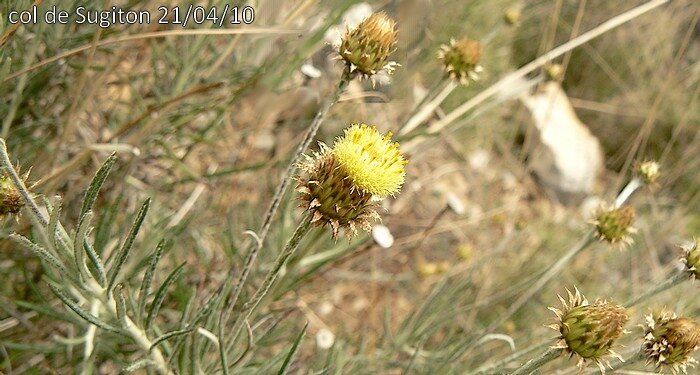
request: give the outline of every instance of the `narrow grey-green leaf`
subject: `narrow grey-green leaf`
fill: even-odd
[[[100,320],[96,317],[83,309],[74,301],[67,296],[57,287],[50,283],[49,282],[49,286],[55,295],[67,306],[82,318],[92,324],[107,331],[121,334],[121,331],[117,328],[110,325]]]
[[[137,370],[147,367],[151,366],[155,366],[156,364],[153,360],[149,359],[142,359],[133,363],[126,367],[121,370],[125,373],[131,373]]]
[[[80,214],[81,220],[82,222],[82,216],[92,209],[99,193],[110,171],[117,159],[116,153],[112,153],[107,159],[96,173],[87,190],[84,198],[82,208]]]
[[[84,249],[87,253],[93,267],[90,270],[101,286],[104,287],[106,283],[106,275],[103,263],[93,247],[90,243],[87,238],[84,238]]]
[[[115,288],[115,296],[114,296],[116,308],[117,318],[125,328],[127,324],[126,318],[127,314],[126,309],[126,301],[123,294],[123,286],[120,282]]]
[[[120,206],[124,196],[120,194],[115,200],[108,205],[105,209],[101,210],[101,214],[94,237],[94,247],[98,254],[102,254],[106,245],[112,237],[111,232],[119,212]]]
[[[14,301],[18,307],[28,310],[34,311],[38,313],[59,321],[64,321],[73,324],[77,325],[81,323],[80,319],[62,309],[60,311],[54,308],[50,305],[41,305],[30,302],[19,300]]]
[[[172,271],[158,290],[155,296],[153,301],[150,306],[148,313],[145,328],[150,329],[156,317],[164,299],[167,292],[168,287],[175,282],[182,272],[184,267],[186,263],[182,263],[182,264]]]
[[[124,243],[117,254],[115,262],[109,271],[109,281],[107,289],[108,296],[112,292],[118,276],[121,269],[125,263],[130,252],[136,237],[142,225],[150,205],[150,197],[143,204],[138,212],[130,231]]]
[[[18,244],[28,250],[34,253],[47,263],[58,269],[61,274],[70,277],[70,274],[63,263],[42,247],[34,243],[27,238],[21,235],[16,233],[9,234],[9,239],[14,242]]]
[[[291,364],[299,349],[299,345],[305,334],[308,326],[308,320],[304,326],[302,330],[297,337],[293,344],[280,369],[277,374],[279,375],[283,375],[287,373]]]
[[[53,245],[56,251],[60,256],[64,258],[63,260],[68,262],[72,261],[72,257],[71,253],[65,244],[61,239],[58,232],[59,220],[62,204],[60,197],[57,197],[57,201],[53,209],[50,214],[49,219],[48,229],[49,239]]]
[[[140,289],[138,303],[137,318],[140,322],[145,312],[146,301],[147,297],[151,290],[151,284],[158,264],[165,250],[166,241],[163,238],[158,244],[155,251],[149,261],[149,265],[145,273]]]
[[[188,329],[184,329],[172,331],[166,333],[160,336],[154,340],[150,348],[149,347],[149,352],[158,345],[166,340],[170,339],[170,338],[191,333],[196,328],[186,328]]]
[[[74,256],[77,268],[79,271],[81,276],[86,279],[90,277],[90,275],[85,262],[85,253],[83,245],[82,247],[83,241],[87,235],[93,216],[92,211],[87,211],[82,217],[77,231],[73,240]]]

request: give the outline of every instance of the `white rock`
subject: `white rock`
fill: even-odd
[[[460,198],[453,192],[448,192],[447,197],[447,202],[449,206],[456,214],[460,215],[464,214],[466,210],[464,204]]]
[[[316,337],[316,343],[318,347],[323,350],[327,350],[333,346],[335,338],[334,334],[326,328],[322,328],[317,332]]]
[[[586,194],[591,192],[598,175],[603,165],[603,156],[599,141],[578,118],[566,94],[557,82],[549,82],[539,91],[531,95],[527,94],[521,96],[521,100],[531,112],[537,132],[536,141],[530,154],[533,170],[544,184],[559,193],[568,194]]]
[[[468,161],[471,168],[476,171],[481,171],[485,169],[488,165],[490,161],[490,155],[486,150],[482,149],[477,149],[469,155]]]
[[[301,72],[305,75],[310,78],[318,78],[322,76],[322,72],[317,68],[312,65],[313,64],[303,64],[300,69]]]
[[[394,237],[386,226],[379,224],[372,226],[372,236],[374,240],[380,247],[384,248],[388,248],[392,246],[394,241]]]

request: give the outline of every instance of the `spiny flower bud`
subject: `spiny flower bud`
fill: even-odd
[[[688,271],[691,272],[692,276],[696,278],[700,278],[700,252],[699,243],[700,241],[696,239],[689,245],[684,247],[685,252],[685,256],[682,260],[686,265]]]
[[[452,39],[449,45],[442,45],[438,54],[438,58],[442,61],[443,69],[447,75],[465,85],[479,78],[479,73],[483,70],[479,63],[483,48],[479,41],[464,38],[458,41]]]
[[[390,75],[398,64],[389,60],[389,56],[396,50],[397,34],[395,21],[382,12],[373,14],[364,20],[355,28],[346,32],[339,48],[340,57],[345,60],[348,70],[351,74],[357,71],[364,77],[369,77],[384,69]]]
[[[632,243],[631,234],[636,233],[636,229],[632,227],[635,217],[634,209],[630,206],[624,206],[622,207],[609,209],[601,208],[598,213],[594,222],[599,238],[613,244],[621,244],[622,246]]]
[[[550,327],[560,332],[560,343],[555,347],[566,350],[571,356],[578,355],[578,366],[582,367],[585,360],[593,360],[603,371],[604,356],[609,355],[620,357],[610,349],[614,343],[625,332],[624,327],[629,318],[624,307],[605,301],[597,301],[591,305],[576,288],[574,294],[567,290],[568,296],[568,302],[559,296],[563,309],[550,308],[558,317],[559,323]]]
[[[0,216],[8,214],[17,214],[24,205],[24,202],[19,192],[9,177],[3,175],[0,179]]]
[[[404,167],[407,162],[400,152],[398,143],[391,142],[390,135],[382,136],[376,129],[365,124],[354,124],[345,131],[345,135],[337,139],[332,149],[320,143],[321,150],[299,165],[308,176],[298,178],[299,184],[296,190],[301,193],[302,206],[311,213],[313,222],[320,226],[329,225],[332,229],[334,238],[337,238],[340,227],[344,228],[349,239],[356,235],[358,226],[367,231],[371,231],[370,220],[379,221],[376,201],[398,192],[405,179],[405,171]]]
[[[690,355],[700,347],[700,325],[688,317],[678,317],[674,314],[667,312],[657,314],[650,314],[646,318],[644,342],[642,348],[647,360],[647,364],[652,363],[659,367],[668,366],[674,375],[680,372],[687,373],[687,367],[694,365],[695,361]]]
[[[647,185],[650,185],[656,182],[660,174],[660,168],[658,163],[654,161],[646,161],[642,163],[637,167],[637,172]]]

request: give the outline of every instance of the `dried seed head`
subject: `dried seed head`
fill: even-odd
[[[395,21],[382,12],[378,12],[371,15],[364,20],[355,28],[346,32],[339,48],[340,57],[346,62],[348,71],[352,74],[358,72],[364,77],[369,77],[383,70],[390,74],[398,64],[389,60],[389,56],[396,50],[397,34]]]
[[[609,209],[601,208],[594,222],[599,238],[613,244],[619,244],[623,246],[632,243],[631,234],[636,233],[636,229],[632,227],[635,217],[634,209],[630,206],[624,206],[622,207]]]
[[[658,163],[654,161],[646,161],[642,163],[637,167],[637,172],[647,185],[654,184],[658,178],[660,174],[660,168]]]
[[[334,239],[338,236],[340,228],[344,228],[346,236],[350,239],[357,234],[357,227],[371,232],[370,222],[381,220],[376,211],[377,207],[376,200],[398,192],[405,179],[404,166],[407,162],[400,153],[397,143],[391,143],[389,136],[382,136],[376,129],[365,124],[356,124],[345,130],[345,135],[337,139],[333,149],[321,144],[321,150],[300,164],[300,168],[307,175],[298,177],[299,184],[296,189],[301,195],[302,207],[308,210],[312,216],[312,221],[320,226],[327,225],[332,228]]]
[[[559,323],[549,327],[559,331],[560,335],[560,343],[556,347],[566,350],[572,356],[577,355],[579,368],[583,365],[586,360],[592,360],[604,371],[605,355],[612,355],[618,357],[611,349],[615,341],[625,332],[624,327],[629,318],[624,307],[605,301],[597,301],[593,304],[589,304],[576,288],[574,295],[567,290],[569,301],[565,301],[560,295],[563,309],[549,308],[558,316]]]
[[[479,64],[483,48],[479,41],[464,38],[459,41],[451,40],[449,45],[442,45],[438,54],[438,58],[442,61],[443,69],[447,75],[465,85],[472,81],[478,80],[479,74],[483,69]]]
[[[24,202],[19,192],[10,178],[6,176],[0,176],[0,216],[11,214],[18,214],[20,210],[24,205]]]
[[[688,271],[691,272],[692,276],[696,278],[700,278],[700,251],[699,240],[695,239],[690,245],[683,247],[685,251],[685,254],[682,260],[686,265]]]
[[[658,367],[667,366],[674,375],[681,372],[687,373],[687,366],[693,366],[696,361],[691,357],[692,353],[700,347],[700,326],[692,319],[685,317],[676,317],[674,313],[662,312],[657,314],[650,314],[646,318],[644,342],[642,348],[648,363],[652,363]]]
[[[337,139],[332,150],[339,163],[344,167],[356,188],[378,198],[384,198],[399,191],[405,180],[405,167],[407,163],[399,149],[399,144],[391,141],[391,133],[384,135],[380,134],[376,128],[363,123],[353,125],[345,130],[345,134]]]

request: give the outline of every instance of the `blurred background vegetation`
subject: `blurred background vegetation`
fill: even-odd
[[[700,231],[700,32],[698,3],[693,0],[675,0],[565,54],[562,84],[579,116],[604,146],[605,170],[592,193],[610,201],[629,177],[632,161],[654,159],[660,162],[663,175],[656,189],[642,191],[633,198],[639,231],[632,247],[622,251],[595,244],[490,337],[475,343],[463,339],[490,324],[531,281],[579,239],[590,224],[578,201],[566,206],[545,192],[532,177],[523,148],[531,121],[521,103],[503,100],[487,103],[425,145],[411,150],[404,191],[389,203],[382,220],[396,239],[389,249],[379,247],[369,236],[334,242],[326,231],[317,228],[303,243],[253,323],[254,340],[241,365],[241,372],[274,373],[305,323],[310,324],[291,373],[463,373],[555,336],[543,326],[555,320],[546,307],[558,304],[556,295],[575,285],[591,299],[598,297],[624,301],[663,278],[680,254],[675,245]],[[183,28],[159,25],[116,25],[102,29],[93,25],[9,25],[8,10],[50,6],[51,1],[0,1],[0,132],[22,171],[29,170],[33,193],[49,197],[62,196],[65,222],[76,223],[85,189],[104,159],[115,150],[119,159],[97,203],[98,224],[95,233],[108,252],[118,246],[131,224],[132,216],[147,196],[154,200],[133,263],[143,263],[162,236],[174,242],[161,266],[160,282],[178,263],[187,262],[185,275],[176,282],[163,308],[161,325],[177,325],[183,311],[216,292],[230,269],[240,267],[249,238],[243,231],[256,230],[281,175],[317,108],[337,83],[342,69],[324,35],[357,1],[249,1],[257,17],[250,27],[275,28],[276,32],[233,35],[172,35],[156,38],[137,37],[149,32]],[[440,117],[507,74],[554,47],[641,3],[637,0],[445,0],[369,1],[373,10],[384,10],[397,20],[400,41],[393,59],[402,65],[385,85],[354,81],[324,123],[317,138],[330,143],[350,122],[365,122],[394,133],[408,117],[425,91],[441,80],[443,74],[435,56],[441,44],[463,36],[483,41],[482,80],[455,90],[435,114]],[[0,235],[0,373],[72,373],[81,360],[79,336],[87,325],[61,305],[42,282],[42,266],[34,255],[17,249],[5,239],[10,232],[31,233],[25,215],[3,218]],[[254,286],[293,230],[301,210],[289,191],[254,271]],[[634,310],[632,331],[650,306],[665,306],[691,316],[700,316],[696,285],[687,283]],[[118,373],[135,349],[107,335],[96,346],[97,373]],[[186,1],[92,1],[90,7],[106,9],[113,5],[156,12],[159,5],[186,7]],[[547,373],[574,373],[575,361],[559,358]],[[503,22],[506,10],[518,10],[522,16],[516,26]],[[132,40],[100,46],[98,42],[132,34]],[[201,1],[201,6],[222,8],[237,2]],[[461,202],[464,211],[449,209],[448,196]],[[74,9],[80,1],[60,1],[59,8]],[[632,334],[623,353],[639,347]],[[218,29],[207,24],[186,27],[193,30]],[[314,74],[302,73],[302,65],[313,66]]]

